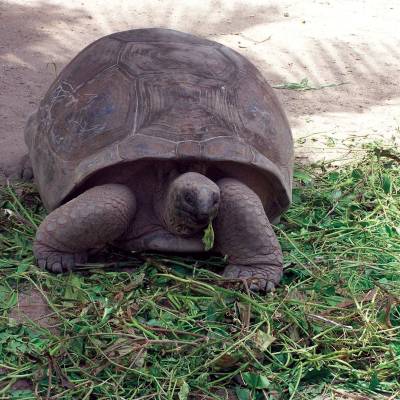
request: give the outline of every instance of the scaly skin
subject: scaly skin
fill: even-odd
[[[215,229],[216,245],[221,254],[227,254],[229,263],[224,272],[224,276],[228,278],[237,278],[249,280],[251,290],[271,290],[280,282],[283,267],[282,254],[280,246],[258,196],[244,184],[234,179],[226,178],[217,182],[220,189],[221,201],[219,212],[214,224]]]
[[[134,194],[125,185],[111,184],[97,186],[92,188],[50,213],[41,224],[37,232],[33,247],[35,257],[38,261],[39,266],[53,272],[63,272],[72,269],[75,265],[87,261],[87,250],[112,242],[124,234],[136,212],[136,202]]]

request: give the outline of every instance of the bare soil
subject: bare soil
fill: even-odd
[[[23,128],[29,114],[35,110],[50,84],[60,70],[82,48],[99,37],[117,31],[143,27],[166,27],[198,34],[225,44],[245,55],[255,63],[272,85],[300,81],[306,77],[314,88],[329,84],[346,84],[308,91],[276,90],[289,116],[296,142],[296,157],[310,159],[335,157],[350,140],[358,147],[361,139],[373,139],[400,140],[400,110],[400,3],[396,0],[278,0],[204,0],[200,1],[166,0],[129,1],[125,0],[0,0],[0,168],[10,172],[27,149],[23,141]]]

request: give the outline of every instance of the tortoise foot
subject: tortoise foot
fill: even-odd
[[[22,181],[28,182],[32,182],[33,180],[33,170],[32,165],[30,159],[28,155],[27,155],[21,160],[21,164],[19,170],[19,176]]]
[[[251,265],[251,266],[236,264],[229,264],[224,271],[223,276],[230,279],[238,279],[246,281],[250,290],[258,292],[264,291],[269,292],[273,291],[281,279],[282,273],[280,268],[267,268],[264,266],[257,266]]]
[[[37,260],[39,267],[55,273],[61,273],[71,271],[77,264],[81,264],[87,262],[87,253],[71,253],[61,252],[39,243],[35,243],[34,250],[34,254]]]

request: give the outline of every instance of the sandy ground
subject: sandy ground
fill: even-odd
[[[289,116],[296,142],[296,157],[312,159],[332,157],[332,145],[336,144],[336,152],[353,138],[400,137],[400,4],[398,0],[297,0],[187,1],[181,0],[147,1],[121,0],[12,0],[0,0],[0,168],[10,171],[26,150],[23,140],[23,128],[28,115],[35,109],[58,71],[82,48],[99,37],[116,31],[142,27],[166,27],[198,34],[225,44],[245,55],[257,65],[271,84],[278,85],[287,82],[299,82],[306,77],[313,86],[343,83],[347,84],[313,91],[276,90]],[[359,139],[353,141],[359,147]]]

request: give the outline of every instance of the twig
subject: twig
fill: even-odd
[[[351,330],[355,329],[352,326],[346,325],[341,324],[334,321],[318,315],[312,314],[308,314],[310,318],[316,319],[335,326],[340,327]]]
[[[384,157],[389,158],[400,163],[400,156],[399,156],[395,154],[390,150],[388,149],[376,148],[375,147],[374,152],[378,157]]]

